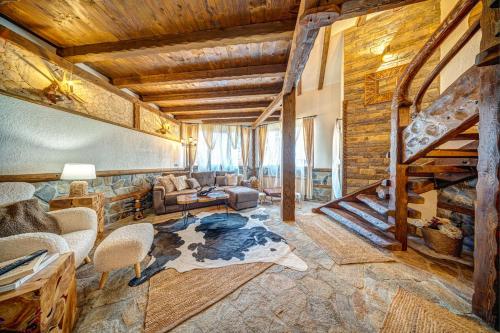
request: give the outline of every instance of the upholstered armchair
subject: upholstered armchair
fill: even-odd
[[[76,266],[79,266],[88,256],[95,242],[97,234],[97,213],[91,209],[82,207],[80,208],[72,208],[49,212],[56,220],[61,230],[61,235],[46,232],[26,233],[0,238],[0,261],[5,261],[28,254],[41,249],[46,249],[51,253],[59,253],[74,252]],[[4,206],[18,201],[31,199],[35,191],[34,185],[26,183],[0,183],[0,206]]]

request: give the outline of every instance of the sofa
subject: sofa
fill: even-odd
[[[75,262],[77,268],[87,258],[95,242],[97,234],[97,215],[95,211],[89,208],[78,207],[65,209],[49,212],[56,220],[61,230],[62,235],[44,232],[38,232],[26,233],[0,238],[0,262],[17,258],[41,249],[46,249],[50,253],[59,253],[74,252]],[[11,203],[31,199],[35,193],[35,188],[32,184],[19,182],[5,182],[0,184],[0,206],[5,206]]]
[[[229,194],[228,205],[235,210],[256,207],[258,203],[258,191],[248,187],[248,182],[244,180],[242,175],[238,175],[237,186],[222,185],[217,183],[217,179],[224,176],[230,172],[219,171],[215,172],[211,171],[205,172],[194,172],[189,176],[196,179],[200,185],[200,188],[188,189],[178,191],[166,192],[166,189],[157,182],[153,186],[153,204],[154,210],[157,215],[182,211],[182,205],[177,205],[177,196],[184,194],[192,194],[196,193],[200,190],[206,189],[212,186],[216,186],[215,191],[223,191]],[[190,210],[204,207],[224,204],[225,199],[208,202],[200,202],[189,205]]]

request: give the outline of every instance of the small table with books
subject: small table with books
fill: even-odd
[[[0,324],[0,331],[41,332],[71,332],[76,318],[76,283],[74,255],[69,253],[53,256],[47,255],[52,261],[15,289],[0,293],[0,312],[2,320]],[[40,266],[44,265],[42,261]]]

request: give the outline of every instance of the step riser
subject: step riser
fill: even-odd
[[[346,210],[350,211],[351,213],[355,214],[366,221],[371,224],[375,227],[383,231],[389,231],[393,232],[394,228],[395,227],[389,224],[385,221],[379,219],[357,208],[352,206],[347,202],[340,202],[339,205],[340,206]]]
[[[382,237],[364,227],[361,221],[357,221],[352,217],[348,216],[348,212],[341,213],[341,210],[339,210],[323,207],[325,208],[320,208],[322,212],[337,222],[356,233],[365,238],[377,246],[391,250],[401,250],[401,245],[396,241],[392,241],[387,238],[385,239]]]

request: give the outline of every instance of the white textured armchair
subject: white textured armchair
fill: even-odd
[[[48,213],[56,218],[61,230],[61,235],[43,232],[31,233],[27,233],[1,238],[0,239],[0,261],[8,260],[25,255],[40,249],[46,249],[52,253],[56,252],[63,253],[73,251],[75,256],[76,266],[80,265],[88,255],[95,242],[97,234],[97,217],[96,212],[90,208],[71,208]],[[13,202],[30,199],[33,196],[35,189],[33,185],[26,183],[0,183],[0,205],[5,205]]]

